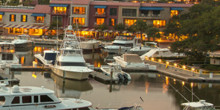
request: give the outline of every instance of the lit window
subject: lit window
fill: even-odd
[[[2,17],[4,16],[0,15],[0,21],[2,21]]]
[[[16,15],[11,14],[10,16],[10,20],[11,22],[15,22],[16,20]]]
[[[27,22],[27,15],[21,15],[21,22]]]
[[[103,8],[97,8],[96,14],[97,13],[98,15],[102,15],[105,14],[105,9]]]
[[[116,19],[114,19],[110,18],[109,21],[109,25],[111,26],[115,26],[116,22]]]
[[[97,18],[96,21],[97,25],[102,25],[105,21],[105,19],[103,18]]]
[[[124,21],[125,25],[129,26],[133,25],[136,21],[136,19],[125,19]]]
[[[81,25],[85,25],[85,18],[73,18],[73,24],[77,23]]]
[[[85,9],[87,8],[83,7],[73,7],[73,14],[85,14]]]
[[[158,27],[164,27],[166,25],[166,21],[164,20],[153,20],[153,26]]]
[[[180,13],[179,12],[178,10],[171,10],[171,15],[170,13],[171,17],[176,16]]]
[[[53,13],[56,14],[66,14],[67,8],[68,7],[54,7],[53,9]]]
[[[36,23],[44,23],[44,17],[42,16],[37,16],[36,19]]]

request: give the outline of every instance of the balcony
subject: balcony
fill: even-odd
[[[36,21],[32,24],[37,25],[44,25],[45,24],[44,21],[42,21],[38,20],[40,21]]]
[[[52,13],[52,15],[67,15],[67,12],[66,12],[62,11],[64,12],[60,11],[58,12],[53,10]]]
[[[105,13],[100,13],[96,12],[95,15],[95,17],[106,17],[106,13],[104,12]]]
[[[85,15],[85,13],[73,12],[73,14],[81,15]]]
[[[144,17],[151,18],[156,18],[160,17],[160,14],[140,14],[139,18],[140,17]]]

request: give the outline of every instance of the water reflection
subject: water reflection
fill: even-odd
[[[55,75],[51,73],[51,76],[55,83],[56,84],[55,91],[58,97],[76,98],[80,98],[82,92],[88,92],[92,90],[93,88],[91,84],[90,84],[88,80],[82,81],[71,80],[62,78]]]

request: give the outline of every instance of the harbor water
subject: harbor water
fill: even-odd
[[[100,108],[116,108],[128,106],[133,106],[140,105],[146,110],[182,110],[181,103],[189,101],[197,101],[202,98],[208,102],[212,103],[216,106],[220,106],[220,84],[216,83],[211,84],[207,83],[190,83],[164,76],[159,73],[130,73],[132,80],[125,84],[109,85],[111,84],[104,84],[95,80],[91,78],[89,80],[81,81],[70,80],[61,78],[57,76],[52,73],[44,72],[22,72],[14,76],[20,80],[20,85],[23,86],[44,86],[44,87],[55,91],[56,95],[59,97],[72,97],[87,100],[93,102],[93,107]],[[33,49],[33,51],[27,52],[14,52],[18,57],[21,64],[27,66],[31,66],[33,61],[37,60],[32,56],[37,53],[42,53],[44,49],[56,48],[54,47],[42,47],[38,46]],[[111,55],[104,53],[94,53],[90,54],[84,54],[84,57],[87,63],[93,64],[96,68],[106,64],[106,61],[111,61]],[[192,91],[197,96],[192,96]]]

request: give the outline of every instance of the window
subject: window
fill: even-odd
[[[32,103],[32,99],[31,96],[22,96],[22,103]]]
[[[73,14],[85,14],[85,9],[87,8],[83,7],[73,7]]]
[[[143,11],[140,11],[140,16],[143,17],[148,16],[149,12],[150,11],[145,10],[141,10]]]
[[[166,21],[164,20],[153,20],[153,26],[155,27],[159,27],[157,28],[161,27],[164,27],[166,23]]]
[[[117,8],[110,8],[110,15],[115,16],[117,15]]]
[[[42,16],[38,16],[36,17],[35,18],[35,22],[38,23],[44,23],[44,17]]]
[[[27,22],[27,15],[21,15],[21,22]]]
[[[5,97],[4,96],[0,96],[0,106],[4,105],[5,101]]]
[[[123,9],[122,11],[122,15],[125,16],[136,16],[136,9]]]
[[[160,15],[160,10],[153,10],[153,16],[157,16]]]
[[[102,25],[105,21],[105,19],[103,18],[97,18],[96,21],[97,26],[98,25]]]
[[[109,26],[115,26],[116,22],[116,19],[114,19],[110,18],[109,21]]]
[[[9,19],[11,22],[15,22],[16,20],[16,15],[12,14],[11,14]]]
[[[2,21],[3,16],[1,14],[0,17],[0,21]]]
[[[13,54],[7,53],[3,53],[2,56],[2,60],[13,60]]]
[[[34,103],[38,103],[38,96],[34,96]]]
[[[68,7],[53,7],[53,14],[66,14],[67,8]]]
[[[81,25],[85,25],[85,18],[77,18],[73,17],[73,24],[77,23]]]
[[[102,15],[105,14],[105,9],[103,8],[97,8],[96,14],[98,15]]]
[[[12,104],[19,104],[20,102],[20,100],[18,96],[14,97],[14,98],[12,102]]]
[[[136,19],[125,19],[124,21],[125,25],[129,26],[133,25],[136,21]]]
[[[41,95],[40,97],[40,101],[43,102],[53,102],[53,100],[49,97],[46,95]]]
[[[177,10],[171,10],[170,16],[173,17],[173,16],[177,16],[179,13],[179,11]]]

